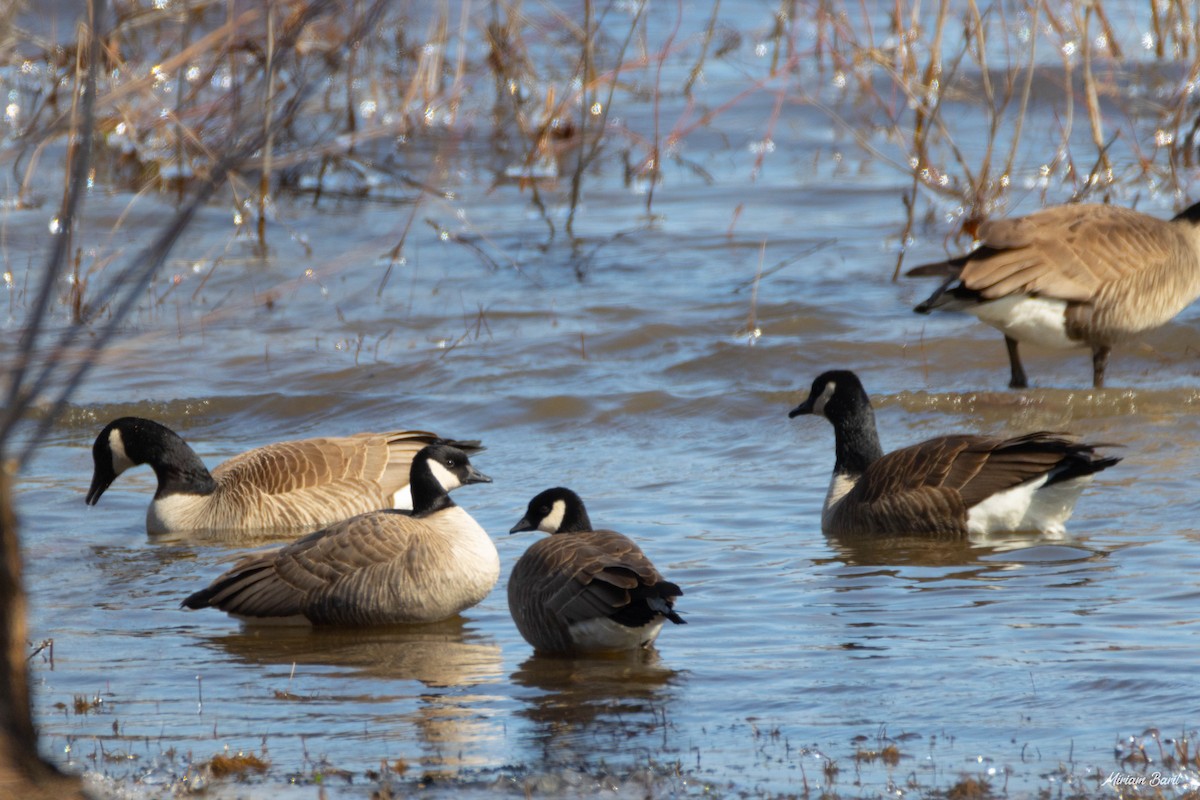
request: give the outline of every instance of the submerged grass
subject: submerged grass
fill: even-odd
[[[220,753],[205,761],[193,762],[172,750],[158,760],[175,762],[175,776],[168,781],[156,770],[151,787],[178,795],[211,792],[223,784],[246,785],[241,794],[268,797],[276,786],[311,787],[341,795],[386,799],[417,795],[432,797],[538,797],[559,798],[601,795],[664,798],[734,797],[767,800],[900,796],[928,800],[985,800],[1015,796],[1007,783],[1013,768],[981,768],[977,771],[955,770],[948,773],[921,767],[897,769],[898,763],[888,753],[850,754],[853,767],[843,771],[836,760],[808,748],[790,748],[780,757],[772,756],[781,774],[800,774],[789,789],[778,789],[713,773],[698,755],[694,763],[632,754],[625,764],[570,763],[514,765],[485,769],[418,768],[401,759],[381,761],[378,769],[348,770],[322,760],[308,762],[301,768],[276,764],[266,757],[266,738],[261,755],[246,752]],[[1064,762],[1044,775],[1042,788],[1032,791],[1026,783],[1019,796],[1041,798],[1164,800],[1195,797],[1200,786],[1200,772],[1156,763],[1141,766],[1087,767]],[[135,785],[121,770],[145,771],[138,758],[120,750],[97,760],[98,773],[92,775],[92,786],[107,795],[107,788]],[[809,776],[805,765],[816,758],[822,767]],[[936,762],[935,747],[928,755]]]

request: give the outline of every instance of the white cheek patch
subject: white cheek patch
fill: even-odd
[[[449,470],[439,461],[431,459],[427,461],[430,470],[434,477],[443,488],[443,489],[448,492],[463,485],[458,476]]]
[[[122,435],[119,429],[115,428],[109,432],[108,442],[112,458],[112,466],[115,475],[119,475],[136,464],[128,456],[124,444]]]
[[[538,523],[538,530],[548,533],[553,534],[560,530],[565,515],[566,505],[564,501],[560,499],[554,502],[549,513]]]
[[[824,416],[824,410],[829,401],[836,392],[836,382],[827,382],[821,393],[813,404],[813,413],[819,415]]]

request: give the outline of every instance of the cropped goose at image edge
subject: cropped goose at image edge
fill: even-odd
[[[1029,385],[1018,351],[1020,341],[1055,348],[1090,347],[1093,358],[1093,387],[1102,388],[1112,346],[1169,322],[1200,295],[1200,203],[1191,206],[1168,221],[1122,207],[1099,204],[1075,204],[1049,207],[1023,217],[985,221],[978,229],[978,247],[968,254],[910,269],[907,276],[940,276],[944,283],[914,310],[920,314],[940,310],[965,311],[1004,333],[1010,364],[1010,388],[1024,388]]]

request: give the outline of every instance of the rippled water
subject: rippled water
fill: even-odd
[[[652,221],[615,168],[590,178],[577,224],[579,246],[554,238],[516,184],[480,192],[490,173],[460,150],[454,170],[435,176],[460,199],[428,203],[411,229],[401,264],[381,258],[403,234],[410,210],[368,203],[282,202],[270,259],[253,259],[249,242],[229,242],[229,213],[214,207],[199,220],[17,488],[27,550],[33,642],[54,641],[32,659],[43,745],[56,760],[118,789],[154,794],[205,780],[197,765],[224,751],[261,753],[271,766],[249,795],[314,797],[314,785],[364,798],[381,782],[427,781],[430,790],[577,793],[599,784],[621,795],[831,791],[866,796],[950,786],[968,775],[1016,793],[1098,786],[1135,737],[1154,727],[1165,737],[1194,736],[1200,554],[1197,493],[1197,309],[1113,355],[1109,390],[1091,391],[1088,356],[1029,350],[1025,363],[1036,389],[1011,393],[1001,336],[966,319],[916,317],[909,310],[931,287],[891,281],[906,177],[873,160],[829,158],[838,128],[808,107],[788,110],[765,169],[756,173],[754,147],[774,99],[749,99],[699,153],[713,181],[674,165],[654,197]],[[487,601],[445,624],[409,629],[314,631],[244,629],[220,613],[180,611],[179,600],[223,571],[236,546],[148,539],[143,524],[154,481],[147,468],[124,474],[95,508],[84,507],[93,438],[106,421],[126,413],[154,417],[182,433],[210,465],[253,446],[286,438],[411,426],[486,442],[475,463],[496,482],[462,489],[455,498],[495,536],[505,576]],[[857,369],[873,396],[886,449],[944,432],[1061,429],[1120,446],[1124,460],[1085,492],[1064,538],[1012,537],[980,544],[834,541],[820,534],[819,515],[833,460],[831,429],[822,419],[786,419],[817,373],[832,366]],[[558,483],[579,491],[597,523],[629,533],[686,593],[679,605],[689,624],[666,629],[648,659],[535,660],[508,617],[503,580],[531,538],[506,534],[534,493]],[[19,282],[28,266],[13,250],[36,251],[48,211],[4,211]],[[98,194],[89,200],[89,227],[104,232],[133,198]],[[133,234],[166,215],[159,199],[142,197],[123,224]],[[933,224],[911,245],[912,263],[941,255],[945,229]],[[566,188],[547,188],[550,213],[562,224]],[[18,326],[24,299],[11,296],[6,328]],[[467,236],[494,264],[438,229]],[[1170,201],[1142,208],[1167,216]]]

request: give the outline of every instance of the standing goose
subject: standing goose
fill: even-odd
[[[188,609],[217,608],[247,621],[302,622],[333,625],[375,625],[442,621],[481,601],[495,585],[499,575],[499,557],[493,542],[477,522],[450,499],[448,491],[466,484],[492,481],[472,467],[464,451],[441,443],[423,448],[412,461],[411,482],[414,509],[410,512],[389,509],[360,515],[301,538],[284,548],[246,557],[205,589],[191,595],[181,604]]]
[[[851,371],[828,371],[814,380],[809,397],[788,415],[815,414],[825,416],[834,426],[836,461],[822,516],[822,530],[829,535],[929,534],[955,537],[1002,532],[1031,531],[1060,535],[1083,488],[1096,473],[1121,461],[1116,457],[1097,457],[1094,445],[1084,444],[1067,434],[1037,432],[1007,439],[965,434],[938,437],[884,455],[878,438],[873,409],[858,377]]]
[[[423,446],[444,441],[431,432],[399,431],[281,442],[254,449],[229,459],[210,472],[187,443],[167,427],[145,418],[123,417],[108,423],[93,444],[94,475],[85,502],[94,506],[116,477],[133,466],[149,464],[156,474],[158,487],[147,513],[147,531],[152,534],[207,530],[292,530],[317,527],[380,508],[411,507],[408,489],[410,463]],[[478,442],[448,442],[470,453],[482,450]]]
[[[1050,207],[1024,217],[986,221],[978,230],[979,247],[966,255],[912,268],[908,276],[942,276],[946,281],[914,310],[920,314],[939,309],[967,311],[1004,333],[1011,367],[1010,388],[1025,388],[1029,384],[1017,351],[1020,340],[1056,348],[1088,346],[1093,354],[1093,387],[1102,388],[1112,345],[1168,322],[1200,295],[1200,204],[1195,204],[1168,221],[1122,207],[1099,204],[1076,204]]]
[[[538,652],[553,653],[616,651],[648,647],[657,637],[666,619],[678,625],[686,623],[673,609],[675,599],[684,593],[677,585],[665,580],[633,540],[612,530],[594,530],[582,501],[575,492],[561,487],[545,490],[530,501],[525,515],[509,533],[537,530],[552,534],[530,546],[515,565],[508,586],[508,606],[520,633]]]

